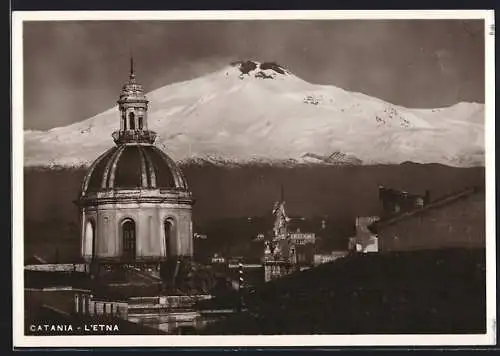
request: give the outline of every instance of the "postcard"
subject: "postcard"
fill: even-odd
[[[289,346],[492,345],[496,340],[494,16],[491,10],[426,11],[102,11],[13,12],[13,64],[13,317],[14,347],[60,347]]]

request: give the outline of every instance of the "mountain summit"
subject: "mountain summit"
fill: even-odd
[[[287,69],[279,65],[274,62],[267,62],[261,63],[256,61],[249,60],[245,61],[238,61],[231,63],[231,66],[236,67],[240,72],[239,76],[241,80],[247,77],[252,77],[260,79],[273,79],[280,78],[292,75]]]
[[[312,84],[301,79],[278,63],[246,60],[232,63],[220,70],[192,80],[167,85],[146,94],[149,101],[149,128],[158,133],[157,143],[176,161],[210,162],[218,164],[260,162],[272,163],[371,164],[397,164],[407,161],[422,163],[438,163],[454,166],[471,166],[484,165],[484,105],[476,103],[460,103],[446,108],[426,109],[411,109],[396,105],[359,93],[349,92],[334,86]],[[119,126],[119,114],[116,106],[100,114],[80,122],[46,131],[25,131],[25,166],[77,166],[90,164],[101,152],[113,145],[111,135]]]

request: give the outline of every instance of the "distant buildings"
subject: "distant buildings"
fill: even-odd
[[[348,251],[332,251],[331,253],[327,254],[314,254],[313,261],[313,265],[315,266],[326,263],[332,262],[340,258],[345,257],[348,253]]]
[[[298,231],[290,233],[290,238],[292,242],[296,245],[299,245],[314,244],[316,240],[316,236],[315,233],[308,233],[300,232],[300,228]]]
[[[287,214],[285,208],[285,202],[282,195],[281,201],[276,202],[272,211],[274,218],[274,222],[271,237],[264,241],[264,254],[263,258],[264,272],[264,278],[266,282],[281,277],[290,273],[308,268],[315,264],[317,235],[313,232],[303,231],[302,228],[307,226],[305,218],[290,218]],[[321,226],[323,230],[326,228],[326,223],[323,219]]]
[[[259,233],[254,240],[255,241],[264,241],[265,237],[266,236],[262,233]]]
[[[349,240],[349,251],[361,253],[380,252],[400,250],[428,249],[455,247],[474,247],[485,246],[485,206],[484,187],[469,188],[431,201],[428,190],[424,196],[379,186],[379,197],[381,205],[381,217],[373,216],[356,218],[356,235]]]
[[[410,209],[406,209],[400,213],[387,216],[369,225],[369,230],[378,237],[378,246],[380,251],[393,251],[423,249],[431,249],[457,247],[485,247],[485,196],[484,187],[474,187],[452,194],[433,201],[424,201],[424,206],[417,205]],[[412,201],[418,202],[418,198]]]
[[[421,208],[428,204],[430,200],[430,192],[426,191],[425,195],[410,194],[409,192],[383,187],[385,186],[379,186],[379,199],[381,203],[382,207],[382,217],[386,216],[405,212],[410,211],[417,208]]]
[[[378,238],[373,232],[369,230],[368,226],[375,222],[379,220],[379,216],[372,216],[368,217],[357,217],[355,222],[356,234],[355,236],[350,238],[348,250],[353,251],[364,253],[374,252],[378,252]]]
[[[211,259],[211,263],[214,264],[224,264],[226,263],[226,259],[218,254],[214,254],[214,255]]]

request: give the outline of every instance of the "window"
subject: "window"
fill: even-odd
[[[143,117],[139,117],[138,120],[138,126],[139,130],[142,130],[143,128]]]
[[[136,237],[135,224],[133,220],[128,219],[123,222],[122,227],[123,251],[123,255],[124,259],[135,259],[136,255]]]
[[[423,208],[424,204],[424,200],[422,198],[418,198],[416,201],[416,207],[419,208]]]
[[[122,113],[122,124],[123,130],[127,130],[127,126],[126,117],[125,113]]]
[[[133,112],[132,111],[129,115],[129,122],[130,130],[135,130],[135,116]]]
[[[174,227],[173,222],[171,219],[167,219],[164,223],[164,228],[165,248],[165,254],[166,258],[171,256],[173,251],[171,246],[173,237],[174,237],[173,229]]]
[[[93,221],[88,220],[86,224],[86,228],[85,235],[86,233],[87,247],[89,243],[90,245],[91,243],[90,250],[89,248],[91,255],[92,258],[96,257],[96,244],[95,227]]]

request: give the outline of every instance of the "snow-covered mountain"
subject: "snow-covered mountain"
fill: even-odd
[[[275,163],[370,164],[396,164],[408,161],[423,163],[438,163],[454,166],[471,166],[484,165],[484,105],[476,103],[459,103],[450,107],[434,109],[408,109],[363,94],[350,92],[334,86],[312,84],[299,78],[278,64],[247,61],[233,63],[222,70],[188,81],[168,85],[147,94],[150,103],[148,127],[158,133],[157,144],[177,161],[210,162],[217,164],[259,162]],[[77,166],[89,164],[101,153],[114,144],[110,134],[120,126],[117,106],[81,122],[45,131],[25,130],[25,166]]]

